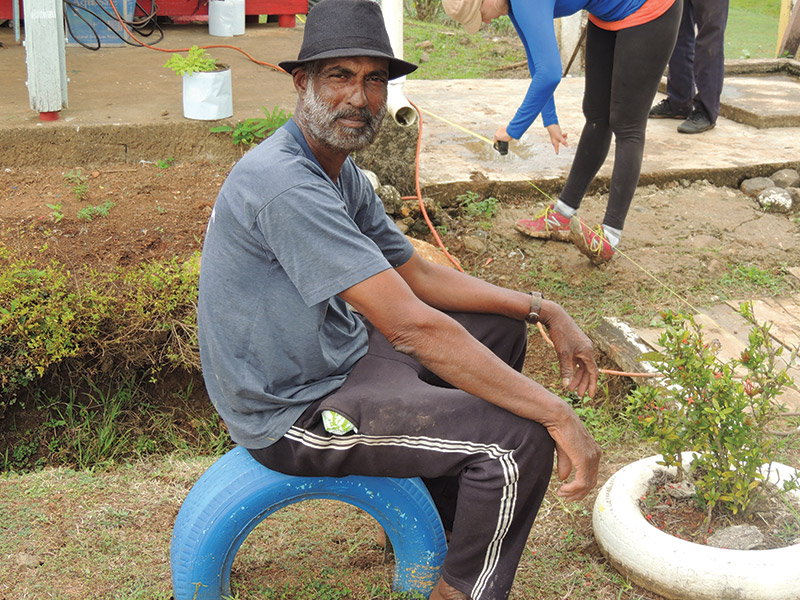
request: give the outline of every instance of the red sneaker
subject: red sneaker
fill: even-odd
[[[535,215],[533,219],[520,219],[515,225],[516,230],[530,237],[563,241],[569,240],[570,236],[570,219],[555,211],[552,204],[551,204]]]
[[[604,233],[601,225],[597,225],[594,229],[589,228],[580,218],[574,218],[571,223],[570,230],[571,238],[573,242],[582,253],[588,257],[593,264],[598,265],[610,261],[614,255],[614,250]]]

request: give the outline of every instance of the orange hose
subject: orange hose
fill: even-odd
[[[459,271],[464,272],[460,264],[446,249],[428,216],[422,197],[419,179],[419,166],[423,119],[421,111],[414,103],[409,100],[410,105],[418,112],[419,124],[418,139],[416,148],[415,165],[415,188],[420,207],[421,212],[427,224],[439,247],[445,255],[455,266]]]

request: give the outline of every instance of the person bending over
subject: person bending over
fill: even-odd
[[[531,79],[528,91],[510,122],[498,128],[494,136],[495,141],[519,140],[540,114],[556,153],[568,141],[558,122],[553,95],[561,77],[561,60],[552,20],[585,9],[589,14],[586,37],[585,90],[583,100],[583,112],[586,119],[567,180],[558,200],[530,219],[518,220],[515,229],[531,237],[566,241],[570,240],[596,265],[611,260],[618,244],[640,175],[648,114],[676,40],[683,0],[443,0],[444,10],[470,33],[476,33],[482,22],[488,22],[502,15],[508,15],[525,47]],[[609,153],[613,133],[616,145],[608,202],[602,224],[590,229],[576,214],[587,190]]]

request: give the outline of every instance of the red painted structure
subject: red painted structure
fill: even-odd
[[[280,27],[295,27],[295,14],[306,14],[308,10],[308,0],[245,0],[245,15],[273,15],[278,17],[278,23]],[[208,7],[207,0],[156,0],[158,16],[169,17],[175,22],[208,21]],[[13,18],[13,11],[12,0],[0,0],[0,20],[9,20]],[[139,3],[146,13],[151,10],[153,0],[140,0]],[[24,18],[24,0],[20,0],[20,8],[21,18]],[[137,15],[141,12],[137,10]]]

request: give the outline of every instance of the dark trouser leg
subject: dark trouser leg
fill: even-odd
[[[408,356],[396,352],[380,333],[371,328],[369,353],[359,361],[341,389],[313,405],[283,438],[268,448],[251,451],[255,458],[269,467],[290,474],[339,476],[349,474],[402,477],[420,476],[425,479],[458,481],[456,503],[443,501],[452,513],[453,529],[442,573],[446,582],[476,600],[504,599],[508,596],[522,551],[551,476],[554,444],[543,426],[516,416],[485,401],[448,386],[432,384],[428,372]],[[492,338],[498,343],[491,348],[507,363],[521,366],[525,350],[525,324],[502,317],[486,315],[453,315],[482,341]],[[320,423],[319,414],[325,408],[345,414],[356,426],[359,433],[340,436],[327,435]]]
[[[704,110],[713,124],[719,116],[720,99],[724,78],[724,37],[730,0],[694,0],[694,21],[698,27],[695,42],[694,67],[694,77],[697,93],[694,99],[694,106]]]
[[[684,4],[675,47],[668,64],[669,68],[667,80],[667,96],[673,111],[680,113],[687,113],[691,110],[695,92],[695,72],[694,68],[695,52],[695,21],[693,7],[697,0],[684,0]]]
[[[587,29],[587,50],[586,83],[583,106],[587,122],[581,135],[573,164],[560,198],[567,204],[577,209],[589,185],[607,156],[612,131],[615,138],[615,155],[607,208],[603,224],[622,230],[640,175],[648,114],[660,80],[673,49],[682,8],[682,0],[676,0],[675,4],[658,18],[648,23],[616,32],[606,31],[590,24]]]

